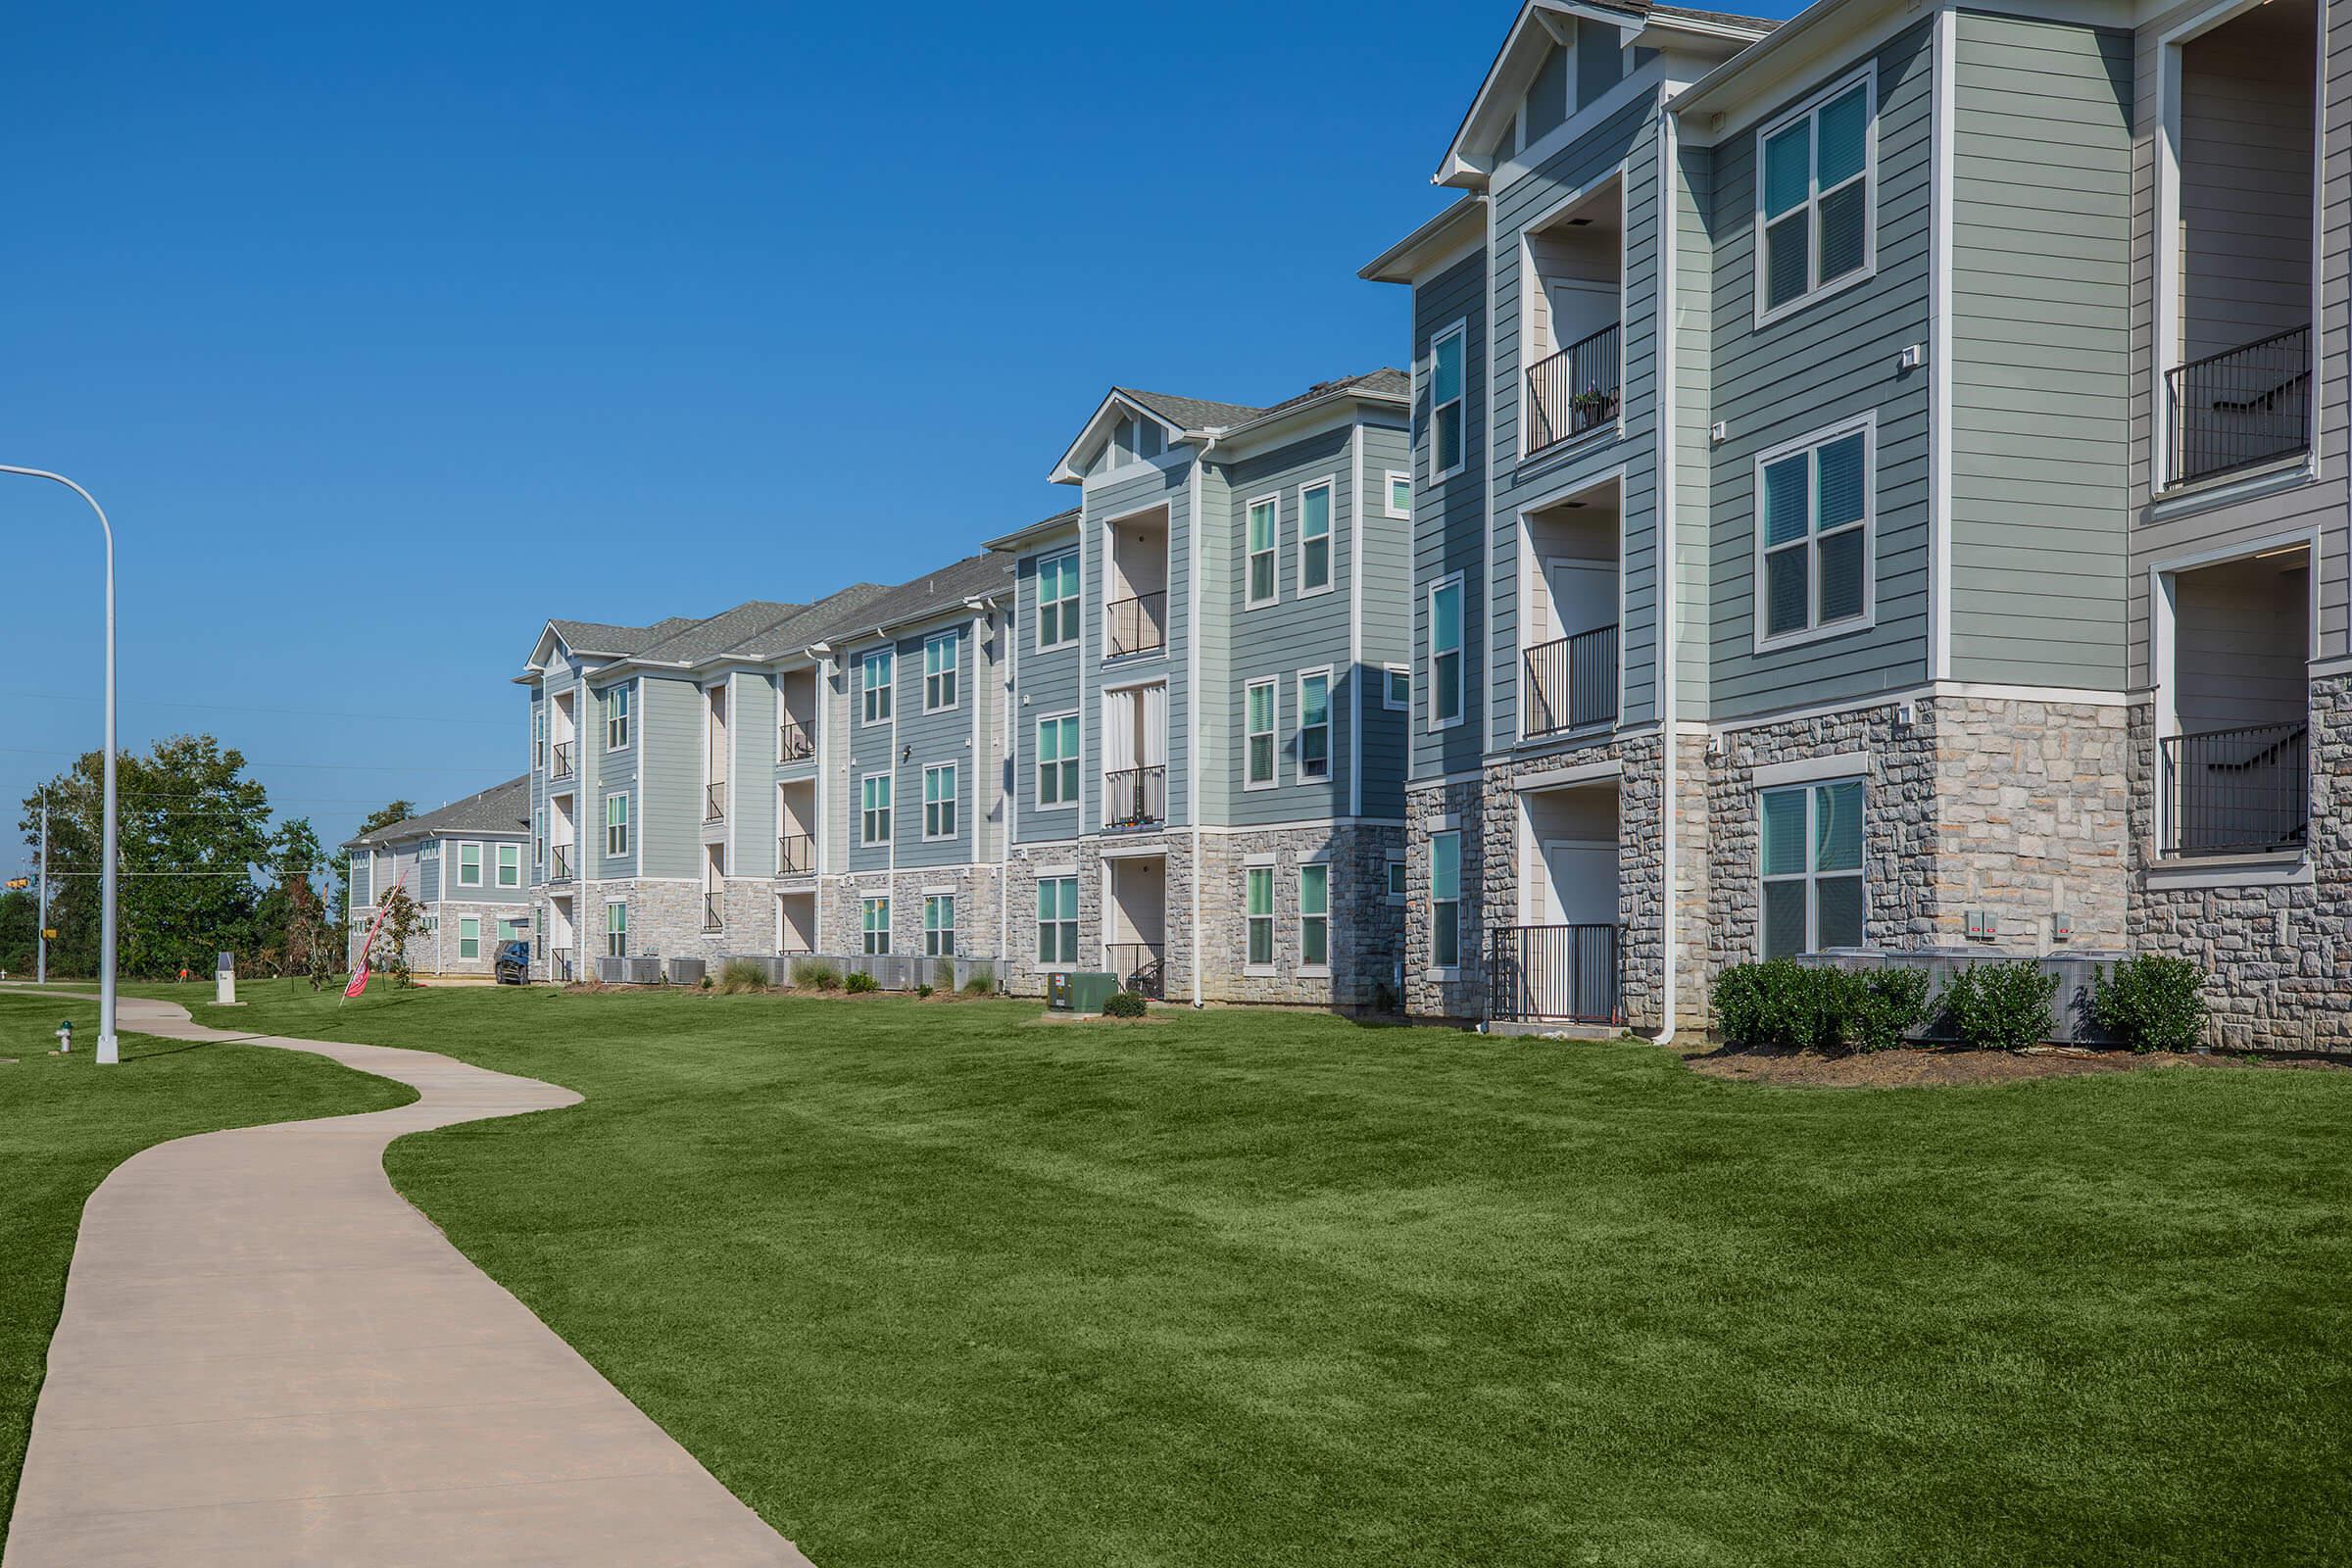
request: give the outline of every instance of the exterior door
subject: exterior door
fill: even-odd
[[[1611,624],[1617,619],[1617,575],[1615,563],[1572,558],[1548,558],[1544,564],[1551,612],[1550,637],[1554,639],[1573,636]]]
[[[1617,925],[1619,917],[1619,851],[1615,843],[1554,840],[1544,844],[1545,878],[1544,923],[1561,925]]]

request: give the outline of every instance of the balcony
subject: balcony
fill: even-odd
[[[707,892],[704,896],[703,930],[707,933],[714,933],[723,929],[723,895],[716,892]]]
[[[814,738],[806,727],[798,721],[788,718],[779,723],[778,758],[779,762],[792,762],[811,760],[815,755]]]
[[[1530,367],[1526,372],[1527,451],[1531,458],[1616,421],[1621,400],[1620,328],[1614,321]]]
[[[2298,455],[2309,449],[2312,401],[2311,331],[2308,324],[2178,367],[2166,373],[2173,440],[2170,471],[2176,483],[2189,483]]]
[[[1613,924],[1498,927],[1490,930],[1488,959],[1489,1018],[1502,1021],[1624,1025],[1620,928]]]
[[[1531,739],[1613,722],[1617,718],[1619,655],[1617,626],[1612,624],[1528,648],[1523,655],[1523,737]]]
[[[815,840],[811,834],[787,834],[779,837],[777,844],[777,876],[811,874],[815,868]]]
[[[722,821],[726,815],[726,800],[727,784],[723,779],[707,786],[704,821],[708,823]]]
[[[1141,829],[1164,825],[1167,813],[1167,768],[1163,763],[1106,773],[1104,779],[1104,830]]]
[[[576,877],[574,846],[567,844],[551,846],[550,882],[570,882]]]
[[[1106,963],[1110,971],[1119,977],[1122,989],[1154,1000],[1165,1001],[1165,977],[1163,953],[1160,944],[1143,943],[1108,944],[1105,949]]]
[[[2162,846],[2164,854],[2189,857],[2291,851],[2304,847],[2308,836],[2308,724],[2274,723],[2166,737],[2159,742],[2167,804]]]
[[[572,984],[577,976],[578,956],[577,949],[572,947],[559,947],[551,950],[548,956],[550,977],[558,984]]]
[[[1167,644],[1166,624],[1167,593],[1158,591],[1117,601],[1106,606],[1107,634],[1106,657],[1117,658],[1161,652]]]
[[[551,780],[571,776],[574,766],[574,743],[569,741],[555,742],[552,749]]]

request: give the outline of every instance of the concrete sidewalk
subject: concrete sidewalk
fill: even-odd
[[[381,1163],[387,1142],[411,1131],[576,1103],[572,1092],[414,1051],[224,1034],[194,1026],[176,1004],[123,998],[121,1026],[139,1033],[307,1050],[419,1089],[420,1101],[398,1110],[201,1135],[149,1149],[115,1170],[87,1201],[8,1538],[4,1568],[331,1565],[801,1565],[806,1560],[513,1297],[473,1266],[391,1188]]]

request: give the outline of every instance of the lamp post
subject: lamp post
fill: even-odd
[[[55,472],[0,463],[0,471],[50,481],[71,490],[89,506],[101,525],[105,546],[104,619],[105,634],[104,670],[103,812],[101,862],[102,911],[100,961],[101,1006],[95,1061],[111,1065],[120,1059],[117,1030],[118,794],[117,787],[117,667],[115,542],[110,520],[93,497],[78,484]]]

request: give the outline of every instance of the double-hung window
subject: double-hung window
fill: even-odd
[[[1253,967],[1271,966],[1274,961],[1274,869],[1270,866],[1251,866],[1245,869],[1247,941],[1246,963]]]
[[[1843,780],[1761,792],[1759,799],[1761,829],[1763,956],[1767,958],[1863,945],[1865,932],[1863,859],[1865,787],[1860,780]]]
[[[606,855],[612,858],[626,857],[630,851],[630,801],[627,793],[616,793],[606,797]]]
[[[545,700],[533,707],[531,716],[531,730],[532,752],[535,769],[544,772],[547,764],[547,728]]]
[[[1841,283],[1867,276],[1875,259],[1872,207],[1873,78],[1867,74],[1759,133],[1757,317],[1765,320]]]
[[[1458,723],[1463,719],[1464,698],[1463,642],[1463,583],[1459,573],[1433,584],[1429,592],[1430,665],[1428,682],[1429,729],[1439,729]]]
[[[1333,576],[1332,536],[1334,485],[1327,481],[1304,488],[1300,494],[1298,593],[1302,596],[1330,589]]]
[[[1332,772],[1331,750],[1330,674],[1324,671],[1301,673],[1298,678],[1298,779],[1302,782],[1330,780]]]
[[[888,772],[864,775],[860,787],[860,843],[868,846],[888,844],[891,840],[893,777]]]
[[[1273,604],[1278,598],[1277,565],[1277,531],[1279,496],[1268,496],[1250,501],[1246,509],[1246,609]]]
[[[546,859],[545,849],[547,830],[547,812],[545,807],[535,808],[532,856],[535,877],[538,873],[537,868],[544,865]]]
[[[1402,519],[1411,517],[1411,478],[1407,471],[1390,470],[1386,473],[1387,487],[1387,514],[1390,517]]]
[[[1076,643],[1079,633],[1079,557],[1073,553],[1041,561],[1037,569],[1038,618],[1037,651],[1046,652]]]
[[[1038,960],[1041,965],[1066,965],[1076,963],[1078,952],[1078,882],[1075,876],[1041,878],[1038,883]]]
[[[952,956],[956,951],[956,896],[952,894],[935,894],[924,897],[924,955],[931,957]]]
[[[1756,482],[1758,528],[1757,639],[1760,645],[1867,624],[1872,611],[1873,429],[1868,420],[1768,452],[1758,461]]]
[[[1460,940],[1461,845],[1459,831],[1445,831],[1431,835],[1432,964],[1445,970],[1460,966]]]
[[[1310,863],[1299,867],[1300,960],[1302,967],[1313,969],[1329,968],[1329,864]]]
[[[864,724],[886,723],[892,716],[893,677],[895,662],[893,649],[885,648],[866,653],[860,661],[861,712]]]
[[[924,705],[926,713],[954,709],[957,702],[960,634],[951,630],[934,634],[926,639],[924,647]]]
[[[925,766],[923,778],[924,800],[924,838],[929,839],[954,838],[957,828],[957,769],[954,763]]]
[[[480,920],[478,916],[463,916],[460,921],[459,957],[463,959],[477,959],[480,955]]]
[[[1464,381],[1466,327],[1456,324],[1432,342],[1429,380],[1432,477],[1440,480],[1462,468],[1466,463],[1466,440]]]
[[[862,952],[867,955],[888,955],[891,951],[891,902],[888,897],[864,898],[861,902],[861,918]]]
[[[483,848],[481,843],[460,843],[459,850],[457,885],[466,888],[479,888],[483,883]]]
[[[521,887],[521,846],[516,844],[502,844],[497,847],[496,873],[496,886],[509,889]]]
[[[603,694],[606,723],[606,745],[608,751],[625,750],[631,744],[632,728],[632,686],[624,684],[612,687]]]
[[[1246,788],[1272,788],[1276,783],[1277,682],[1269,679],[1250,682],[1245,687]]]
[[[606,905],[606,951],[609,956],[618,957],[627,956],[627,907],[625,903],[613,902]]]
[[[1077,806],[1079,790],[1079,720],[1075,714],[1040,718],[1037,731],[1037,804],[1040,808]]]

